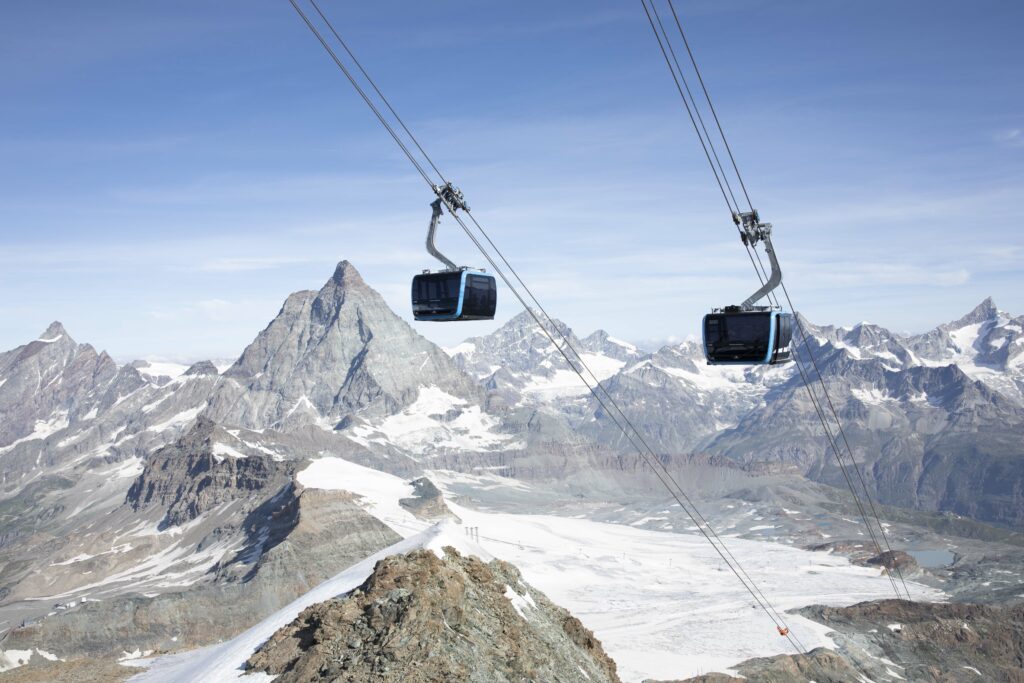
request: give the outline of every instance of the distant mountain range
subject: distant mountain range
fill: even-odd
[[[515,467],[526,459],[534,464],[519,476],[556,475],[537,461],[535,450],[556,444],[593,453],[629,452],[627,443],[525,311],[488,336],[471,338],[446,352],[416,333],[364,282],[352,265],[344,261],[321,290],[296,292],[231,367],[220,374],[212,362],[198,362],[173,379],[142,363],[119,366],[107,355],[74,341],[58,322],[30,343],[0,355],[0,483],[7,496],[55,474],[114,472],[125,480],[139,474],[148,455],[185,432],[200,415],[225,429],[247,429],[340,449],[402,471],[456,459],[467,466]],[[953,512],[1012,526],[1023,526],[1021,437],[1024,427],[1024,318],[1002,313],[989,298],[961,319],[920,335],[904,336],[867,323],[842,329],[802,321],[853,450],[883,502]],[[582,339],[561,322],[557,324],[656,450],[672,459],[711,454],[740,464],[771,463],[795,467],[813,479],[840,484],[827,444],[794,364],[768,369],[705,365],[698,342],[686,342],[647,353],[600,330]]]
[[[61,640],[71,654],[98,655],[115,642],[142,651],[210,642],[221,629],[237,630],[348,565],[398,540],[394,533],[343,492],[324,492],[298,486],[295,475],[314,457],[332,454],[410,479],[427,470],[457,471],[481,483],[497,475],[553,486],[588,498],[603,491],[657,491],[655,482],[555,349],[524,312],[491,334],[443,350],[415,332],[343,261],[321,290],[297,292],[227,370],[205,360],[185,369],[141,362],[119,365],[54,322],[36,339],[0,355],[0,563],[0,609],[26,643]],[[1018,528],[1024,527],[1024,341],[1024,318],[1012,318],[987,300],[960,320],[908,338],[866,323],[850,329],[804,324],[851,444],[877,496],[886,503],[959,514]],[[825,483],[841,483],[795,366],[770,369],[706,366],[697,343],[687,342],[648,353],[599,331],[580,339],[565,325],[563,331],[671,469],[697,462],[726,469],[795,472]],[[108,603],[103,611],[75,598],[83,594]],[[60,622],[42,618],[57,605],[66,611]],[[189,637],[179,631],[179,623],[201,624]],[[153,626],[144,634],[132,624],[141,617]]]
[[[850,328],[819,326],[801,318],[810,346],[853,451],[878,496],[886,503],[959,514],[1018,527],[1024,524],[1024,453],[1020,444],[1024,429],[1024,319],[1001,312],[989,298],[962,318],[920,335],[902,336],[866,322]],[[795,364],[774,368],[705,365],[699,343],[690,341],[645,353],[600,331],[580,340],[566,327],[563,331],[584,354],[584,360],[656,450],[666,455],[711,454],[739,463],[773,462],[797,467],[810,478],[842,486],[844,482]],[[508,405],[521,409],[528,407],[561,415],[575,432],[604,447],[629,448],[623,436],[525,312],[489,336],[471,339],[449,350],[457,364]]]

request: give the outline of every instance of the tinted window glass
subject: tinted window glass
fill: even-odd
[[[496,308],[496,294],[497,286],[494,278],[488,278],[488,309],[489,315],[493,316]]]
[[[764,359],[768,352],[770,340],[770,326],[771,322],[769,313],[732,313],[710,315],[705,318],[705,342],[710,360],[737,361],[759,361]]]
[[[792,339],[793,325],[793,317],[789,314],[783,314],[778,317],[779,327],[779,338],[777,344],[778,348],[783,349],[789,346]]]
[[[493,317],[496,299],[496,286],[493,277],[474,275],[468,275],[463,310],[464,315],[484,317]]]
[[[414,277],[412,285],[412,300],[414,313],[431,314],[454,313],[457,306],[461,281],[461,273],[438,273],[418,275]]]

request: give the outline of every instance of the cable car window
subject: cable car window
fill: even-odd
[[[412,285],[412,295],[414,315],[453,315],[457,309],[461,283],[461,273],[449,273],[420,274],[414,277]]]
[[[493,318],[496,302],[496,286],[493,276],[468,275],[467,279],[463,310],[465,316]]]
[[[705,341],[710,359],[722,361],[754,361],[763,360],[768,354],[771,332],[771,313],[735,313],[735,314],[708,315],[705,322]]]
[[[457,299],[459,294],[460,274],[441,274],[417,278],[414,284],[418,287],[414,297],[421,301],[440,301],[448,299]]]
[[[793,324],[792,316],[787,314],[782,314],[778,316],[777,321],[779,327],[777,337],[776,348],[781,350],[788,348],[792,340]]]

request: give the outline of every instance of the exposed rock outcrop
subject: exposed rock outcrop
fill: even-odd
[[[685,683],[725,683],[744,680],[754,683],[782,683],[811,680],[821,683],[855,683],[866,680],[906,680],[918,683],[957,683],[961,681],[997,681],[1016,683],[1024,682],[1024,605],[1006,608],[966,604],[937,604],[887,600],[837,608],[816,606],[800,610],[804,615],[832,627],[840,653],[819,647],[807,656],[801,655],[751,659],[732,668],[740,677],[716,673],[685,679]]]
[[[232,438],[210,420],[200,417],[192,429],[174,443],[160,449],[147,460],[144,470],[133,483],[127,494],[127,502],[135,512],[156,504],[167,511],[160,528],[176,526],[190,521],[221,504],[239,499],[255,502],[262,500],[254,492],[279,489],[287,483],[295,469],[295,462],[276,460],[265,453],[246,455],[225,444]]]
[[[898,550],[888,550],[866,560],[865,564],[872,566],[880,566],[891,572],[899,572],[902,576],[918,570],[918,565],[915,559],[906,552]]]
[[[351,683],[432,683],[438,681],[460,681],[476,683],[520,683],[524,681],[591,681],[595,683],[618,683],[616,668],[592,633],[576,619],[523,582],[517,568],[498,560],[486,563],[446,547],[443,559],[428,549],[381,560],[368,580],[349,596],[313,605],[266,643],[249,659],[249,668],[275,675],[280,683],[346,680]]]
[[[142,671],[140,668],[125,665],[113,660],[80,659],[69,661],[49,661],[35,654],[29,664],[0,674],[0,683],[119,683]]]
[[[458,519],[446,505],[442,492],[426,477],[421,477],[411,482],[414,489],[414,497],[400,499],[399,504],[421,519],[429,521],[435,521],[443,519]]]
[[[825,648],[818,648],[806,655],[788,655],[748,660],[734,668],[740,676],[736,677],[720,673],[712,673],[677,681],[650,681],[646,683],[731,683],[741,681],[752,683],[792,683],[800,681],[813,681],[817,683],[860,683],[863,679],[854,667],[838,654]]]
[[[943,683],[972,680],[1024,682],[1024,604],[1008,607],[956,603],[946,604],[887,600],[864,603],[845,608],[812,607],[801,610],[804,615],[823,623],[837,632],[836,640],[842,654],[870,679],[879,680],[887,667],[893,669],[906,680],[925,683]],[[896,663],[886,665],[883,659]]]

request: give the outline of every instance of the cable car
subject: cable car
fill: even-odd
[[[422,321],[444,321],[489,320],[494,318],[497,298],[496,280],[494,276],[478,270],[462,269],[457,271],[425,272],[414,277],[412,283],[412,307],[415,320]]]
[[[742,310],[737,306],[730,306],[703,316],[703,341],[705,356],[709,365],[730,364],[756,364],[777,365],[791,360],[790,344],[792,339],[793,317],[790,313],[768,309]]]
[[[427,270],[413,277],[411,292],[413,318],[418,321],[449,321],[492,320],[495,314],[497,298],[496,278],[480,269],[457,266],[437,249],[434,243],[435,235],[445,204],[453,215],[459,209],[469,211],[461,192],[449,183],[442,186],[433,186],[438,198],[431,204],[432,213],[426,241],[427,251],[445,265],[445,270],[434,272]]]
[[[792,359],[790,348],[795,320],[792,314],[769,306],[753,306],[757,301],[768,295],[781,284],[782,275],[771,240],[771,224],[761,222],[756,211],[733,215],[744,245],[750,248],[763,241],[771,266],[771,275],[758,290],[739,305],[715,309],[703,318],[703,344],[706,360],[709,365],[774,365],[787,362]]]

